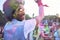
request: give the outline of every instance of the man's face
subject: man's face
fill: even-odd
[[[17,14],[17,19],[21,21],[24,20],[25,16],[25,13],[23,8],[20,8]]]

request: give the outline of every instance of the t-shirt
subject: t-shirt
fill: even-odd
[[[60,33],[59,35],[60,30],[59,32],[60,29],[59,28],[56,32],[55,30],[54,37],[55,35],[55,40],[60,40]]]
[[[4,30],[4,40],[25,40],[27,38],[28,34],[29,33],[34,30],[35,26],[36,26],[36,22],[35,19],[28,20],[20,21],[19,21],[15,19],[13,19],[13,20],[5,25]]]

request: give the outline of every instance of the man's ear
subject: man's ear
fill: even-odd
[[[14,15],[13,13],[13,17],[16,18],[17,16],[16,12]]]

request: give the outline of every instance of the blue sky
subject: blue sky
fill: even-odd
[[[59,3],[60,5],[60,0],[42,0],[43,4],[46,4],[50,7],[44,7],[44,15],[56,15],[58,13],[60,16],[60,7]],[[25,0],[25,7],[24,5],[25,9],[25,13],[30,15],[31,17],[34,12],[35,16],[37,16],[39,11],[38,8],[37,4],[33,1],[35,0]],[[0,10],[3,10],[3,3],[7,0],[0,0]]]

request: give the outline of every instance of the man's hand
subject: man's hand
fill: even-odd
[[[42,5],[48,7],[49,7],[46,3],[45,5]]]

